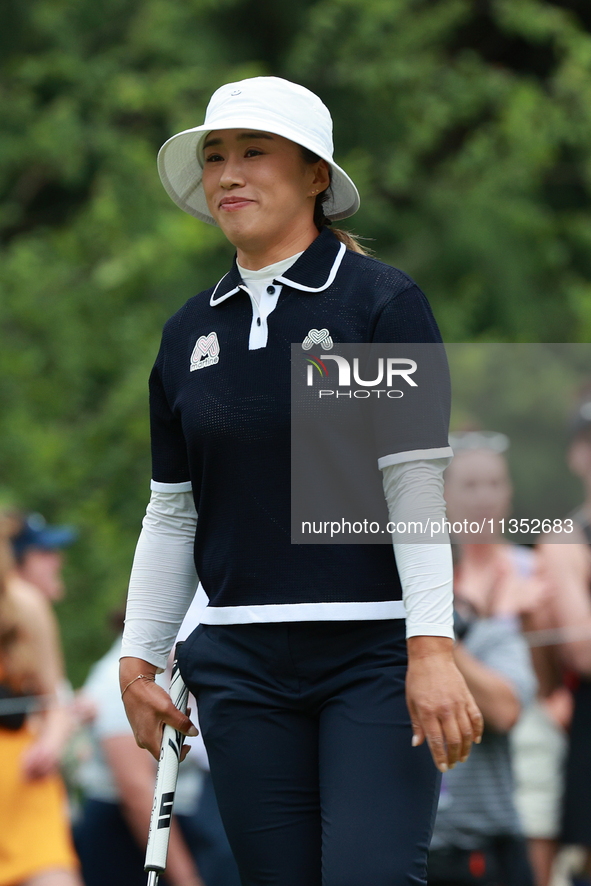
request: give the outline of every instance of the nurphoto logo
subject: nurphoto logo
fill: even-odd
[[[337,364],[338,376],[337,386],[351,388],[351,374],[355,384],[361,386],[358,390],[345,392],[332,389],[319,389],[318,394],[319,398],[330,396],[354,396],[359,399],[367,399],[372,393],[378,396],[383,393],[389,398],[397,399],[404,396],[403,391],[393,389],[394,380],[401,379],[412,387],[417,387],[417,383],[410,377],[417,371],[417,362],[408,358],[378,358],[375,373],[375,377],[368,379],[361,378],[358,357],[353,358],[351,368],[351,361],[341,355],[333,355],[321,354],[320,357],[309,356],[308,361],[306,385],[310,387],[314,385],[315,374],[314,369],[318,372],[323,380],[329,377],[329,371],[324,361],[333,361]],[[382,388],[377,387],[385,383],[386,387]]]

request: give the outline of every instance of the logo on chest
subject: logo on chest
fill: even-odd
[[[220,347],[217,334],[214,330],[207,335],[198,338],[191,356],[190,367],[190,371],[201,369],[218,363]]]
[[[312,328],[306,336],[302,344],[302,348],[305,350],[310,350],[315,345],[321,345],[324,350],[330,350],[333,346],[333,341],[327,328],[318,329]]]

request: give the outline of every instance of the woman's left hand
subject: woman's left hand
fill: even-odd
[[[483,718],[465,682],[454,661],[453,640],[445,637],[417,636],[407,640],[409,661],[406,683],[406,696],[413,729],[413,746],[418,746],[426,739],[436,766],[443,773],[468,757],[473,742],[480,743],[483,730]]]

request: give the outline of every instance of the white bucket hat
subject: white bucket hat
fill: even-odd
[[[210,131],[223,129],[251,129],[280,135],[308,149],[330,164],[332,177],[327,199],[323,206],[325,216],[334,221],[356,213],[360,203],[358,191],[351,179],[333,160],[332,118],[326,106],[314,93],[302,86],[277,77],[256,77],[224,85],[214,93],[208,105],[203,125],[186,130],[171,137],[161,148],[158,155],[158,171],[165,189],[174,202],[186,212],[212,225],[216,224],[209,211],[202,186],[202,155],[201,146]]]

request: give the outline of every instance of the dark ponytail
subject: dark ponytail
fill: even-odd
[[[319,231],[328,226],[332,226],[332,221],[324,216],[324,205],[328,199],[330,188],[330,183],[328,188],[317,195],[315,202],[313,219],[315,224]],[[332,231],[339,240],[344,243],[347,249],[367,256],[369,253],[359,242],[358,236],[350,233],[342,229],[332,227]],[[318,162],[321,158],[307,148],[300,146],[303,158],[306,163],[312,164]],[[329,178],[333,177],[329,166]]]

